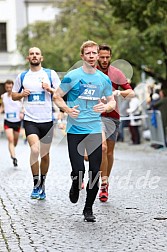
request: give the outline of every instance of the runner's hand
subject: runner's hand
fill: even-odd
[[[31,91],[30,93],[30,90],[26,89],[23,89],[22,96],[23,97],[28,97],[26,96],[30,95]]]
[[[105,104],[102,102],[101,101],[100,99],[98,102],[99,103],[94,106],[93,107],[94,112],[101,113],[105,112],[106,108],[106,104]]]
[[[77,118],[80,112],[78,109],[77,111],[77,109],[79,105],[74,106],[73,108],[69,108],[67,111],[67,113],[70,117],[75,118]]]

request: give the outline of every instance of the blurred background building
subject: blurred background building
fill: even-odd
[[[25,60],[19,53],[17,49],[17,35],[23,28],[32,23],[36,21],[43,20],[43,21],[50,20],[54,19],[58,11],[53,8],[53,0],[11,0],[0,0],[0,94],[2,94],[4,90],[3,89],[3,85],[6,79],[10,79],[14,80],[17,75],[24,67]]]

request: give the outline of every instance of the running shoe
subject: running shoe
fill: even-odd
[[[84,189],[84,181],[83,181],[81,186],[81,190]]]
[[[17,159],[13,157],[12,156],[13,162],[14,167],[18,166]]]
[[[94,215],[93,214],[92,208],[90,207],[85,207],[83,211],[84,219],[84,221],[91,222],[96,222],[96,219]]]
[[[39,198],[39,194],[40,188],[38,187],[34,187],[32,193],[31,194],[31,198],[34,199],[38,199]]]
[[[45,189],[44,191],[42,188],[40,192],[39,190],[39,194],[38,199],[40,200],[44,200],[46,197]]]
[[[69,197],[71,202],[73,203],[77,203],[79,196],[79,195],[78,181],[76,182],[75,182],[73,180],[71,188],[69,192]]]
[[[102,202],[106,202],[108,199],[108,184],[106,183],[105,183],[101,184],[101,186],[99,196],[99,200]]]

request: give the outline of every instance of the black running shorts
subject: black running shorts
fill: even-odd
[[[53,125],[53,121],[49,122],[42,123],[38,123],[30,121],[28,121],[24,120],[24,125],[26,136],[27,137],[28,135],[35,134],[38,136],[41,141],[42,142],[48,144],[52,142],[53,134],[53,130],[54,126]]]
[[[16,122],[10,122],[6,120],[4,120],[4,129],[6,130],[10,128],[12,128],[14,131],[19,132],[20,132],[21,122],[22,121]]]

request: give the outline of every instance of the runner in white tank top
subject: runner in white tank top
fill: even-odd
[[[6,92],[1,96],[2,100],[2,103],[1,112],[5,111],[4,112],[4,128],[8,142],[8,147],[10,155],[13,161],[13,165],[16,166],[18,165],[17,162],[15,151],[15,147],[17,146],[20,130],[21,125],[22,113],[21,114],[22,108],[22,102],[18,101],[13,101],[12,98],[11,93],[12,95],[12,90],[13,84],[14,84],[12,80],[7,80],[5,83],[5,88]]]
[[[27,59],[30,65],[30,69],[27,71],[18,75],[15,81],[14,86],[12,92],[12,96],[13,100],[18,100],[23,99],[24,109],[25,113],[24,120],[24,124],[26,135],[29,145],[31,149],[30,160],[31,169],[33,177],[34,186],[31,194],[31,198],[36,199],[42,199],[42,200],[46,198],[45,189],[45,183],[46,175],[48,171],[49,167],[49,153],[53,135],[53,122],[52,99],[52,95],[54,91],[60,84],[60,80],[57,74],[54,70],[46,69],[42,68],[41,62],[43,61],[43,57],[39,48],[34,47],[29,49],[29,53]]]

